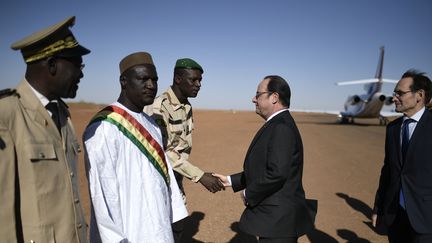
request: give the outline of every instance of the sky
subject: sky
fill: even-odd
[[[326,110],[341,110],[348,95],[364,93],[362,85],[336,86],[335,82],[373,78],[377,68],[380,46],[385,46],[384,78],[397,80],[407,70],[413,67],[432,75],[432,1],[426,0],[351,0],[296,0],[234,0],[132,1],[83,1],[14,0],[0,2],[0,89],[15,87],[24,76],[25,64],[20,53],[9,48],[12,43],[70,16],[77,16],[72,30],[79,43],[92,51],[89,55],[84,56],[85,69],[76,98],[65,100],[69,102],[88,102],[108,104],[116,100],[120,92],[118,64],[122,58],[134,52],[145,51],[151,53],[159,76],[159,95],[172,84],[173,69],[177,59],[187,57],[194,59],[204,68],[202,86],[198,97],[190,100],[195,109],[253,110],[254,106],[251,101],[259,82],[267,75],[279,75],[288,81],[292,92],[291,107],[297,109]],[[394,84],[385,84],[383,91],[389,95],[394,88]]]

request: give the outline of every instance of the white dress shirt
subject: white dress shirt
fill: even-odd
[[[408,124],[409,134],[409,139],[411,139],[411,137],[418,123],[422,116],[425,111],[425,107],[423,107],[423,108],[413,115],[414,116],[409,117],[405,116],[403,117],[403,121],[404,121],[408,119],[412,119],[416,121]],[[400,142],[402,145],[402,129],[403,123],[402,121],[402,125],[400,131]]]

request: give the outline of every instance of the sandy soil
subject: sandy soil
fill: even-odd
[[[385,127],[378,125],[378,119],[359,120],[356,125],[335,125],[335,116],[319,114],[293,113],[302,136],[305,154],[303,184],[308,198],[318,199],[319,203],[316,224],[316,230],[300,238],[299,242],[329,243],[336,242],[386,242],[386,235],[372,229],[369,219],[383,159]],[[227,174],[238,172],[242,169],[243,159],[252,138],[264,121],[253,112],[213,111],[194,110],[195,125],[194,145],[190,160],[205,171]],[[251,242],[255,240],[238,232],[238,221],[244,208],[238,193],[233,193],[231,189],[213,194],[207,191],[199,184],[185,181],[188,209],[191,216],[188,221],[188,227],[185,233],[185,242]],[[89,120],[101,107],[96,105],[70,104],[72,118],[79,137]],[[87,216],[89,211],[89,199],[82,152],[81,154],[79,167],[82,199]]]

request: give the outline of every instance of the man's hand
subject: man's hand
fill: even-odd
[[[218,178],[219,178],[219,179],[222,183],[224,187],[230,187],[231,185],[229,181],[228,180],[227,176],[221,175],[222,174],[213,173],[212,175]]]
[[[213,193],[214,193],[221,190],[225,190],[225,188],[221,181],[220,182],[219,178],[212,176],[212,173],[207,173],[207,172],[200,178],[199,182],[209,191]]]

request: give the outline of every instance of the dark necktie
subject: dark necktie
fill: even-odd
[[[403,164],[405,161],[406,155],[409,143],[410,138],[409,135],[409,124],[413,122],[417,122],[413,119],[409,118],[409,119],[404,120],[402,127],[402,142],[401,146],[402,160]]]
[[[56,102],[50,102],[44,107],[51,112],[51,116],[58,130],[60,131],[61,128],[59,116],[58,103]]]
[[[409,143],[410,138],[409,135],[409,124],[413,122],[417,122],[413,119],[410,118],[406,119],[405,119],[402,126],[402,138],[401,149],[402,159],[402,163],[405,163],[406,155]],[[399,203],[401,207],[406,208],[403,190],[402,191],[402,187],[401,186],[399,198]]]

